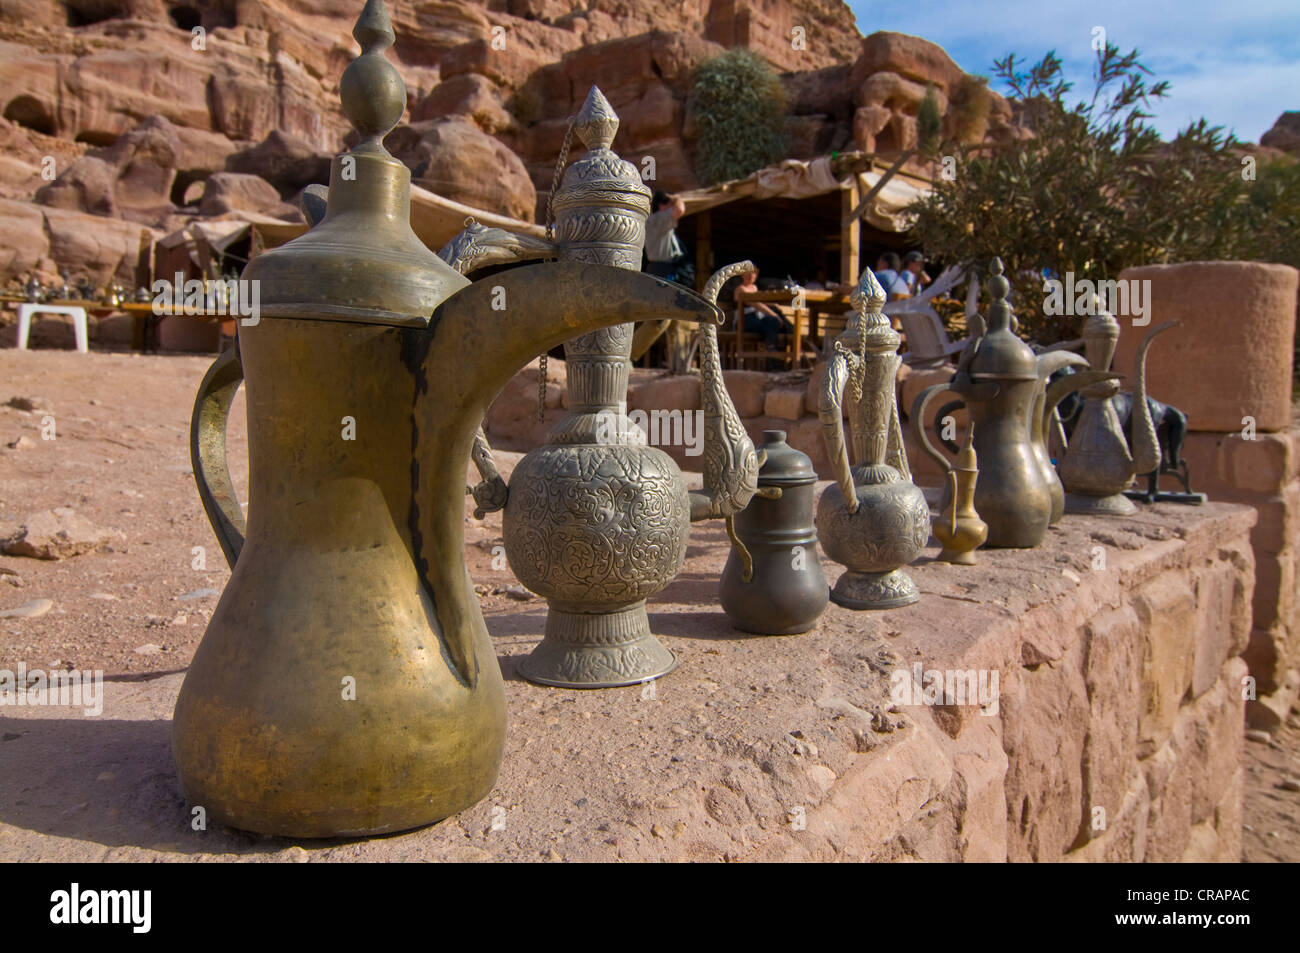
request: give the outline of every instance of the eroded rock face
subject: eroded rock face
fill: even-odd
[[[972,92],[968,78],[942,49],[917,37],[877,32],[864,40],[842,0],[691,0],[668,6],[649,0],[419,0],[388,5],[397,39],[389,54],[408,87],[409,124],[390,137],[419,184],[457,200],[530,220],[538,217],[569,122],[591,85],[599,85],[620,115],[619,154],[653,172],[656,186],[672,190],[693,188],[696,141],[687,106],[692,79],[701,63],[733,46],[755,50],[783,74],[789,105],[790,157],[803,158],[854,148],[886,154],[916,143],[916,109],[930,86],[946,111],[945,131],[974,140],[1003,136],[1009,112],[997,94]],[[361,0],[191,0],[183,5],[147,0],[0,0],[0,198],[31,201],[39,189],[44,207],[172,229],[219,208],[278,213],[277,209],[244,209],[262,189],[228,201],[229,183],[207,190],[215,197],[198,206],[208,178],[222,172],[258,176],[288,201],[307,184],[328,182],[330,158],[347,147],[348,125],[338,106],[337,80],[357,51],[351,33]],[[57,267],[76,270],[83,262],[57,260]],[[0,282],[22,273],[2,271]]]
[[[118,217],[146,224],[162,224],[172,213],[171,192],[181,147],[175,127],[162,116],[153,116],[106,148],[93,150],[77,160],[51,184],[36,191],[36,203],[53,207],[103,216]]]
[[[458,202],[532,222],[537,201],[536,191],[521,160],[504,143],[486,134],[465,117],[453,116],[410,125],[390,135],[386,141],[390,150],[412,170],[412,181],[417,185]]]
[[[1300,111],[1290,111],[1282,114],[1271,129],[1261,136],[1260,145],[1266,146],[1296,155],[1300,155]]]

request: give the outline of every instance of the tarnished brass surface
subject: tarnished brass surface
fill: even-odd
[[[675,668],[676,659],[651,633],[644,601],[674,578],[683,563],[690,519],[730,515],[745,505],[753,494],[759,461],[717,373],[704,375],[706,492],[691,496],[673,459],[659,448],[645,446],[645,435],[625,414],[632,326],[625,324],[572,339],[565,346],[570,411],[550,433],[547,444],[527,454],[515,467],[505,501],[503,527],[507,559],[521,583],[549,600],[544,641],[518,665],[520,674],[536,683],[573,688],[616,687],[658,678]],[[598,88],[593,87],[573,126],[588,153],[567,168],[555,197],[555,250],[561,261],[591,261],[631,270],[640,269],[650,195],[636,167],[610,150],[619,121]],[[448,247],[457,262],[509,253],[498,238],[482,233],[453,241]],[[686,289],[695,308],[717,308]],[[692,314],[664,311],[659,319],[690,319]],[[485,482],[474,490],[476,501],[491,478],[481,467]]]
[[[930,535],[930,512],[922,491],[912,483],[900,428],[895,386],[901,340],[881,311],[886,295],[869,268],[852,296],[856,312],[835,344],[820,397],[819,420],[837,482],[824,491],[817,505],[816,526],[826,554],[847,567],[829,596],[836,604],[855,609],[886,609],[912,604],[920,598],[915,585],[902,568],[917,558]],[[849,417],[854,455],[859,464],[851,468],[841,412],[846,386],[850,387]]]
[[[999,258],[991,263],[989,287],[993,297],[985,332],[964,351],[952,381],[925,389],[914,401],[909,423],[925,451],[946,471],[952,468],[946,457],[930,442],[926,429],[926,409],[937,396],[949,393],[964,402],[974,429],[973,447],[981,466],[974,496],[974,509],[988,526],[987,547],[1032,548],[1041,543],[1053,519],[1053,474],[1049,479],[1045,447],[1039,446],[1047,406],[1045,366],[1080,360],[1055,351],[1038,356],[1012,329],[1014,319],[1006,297],[1010,289]],[[1071,382],[1052,396],[1058,401],[1065,393],[1090,381]]]
[[[978,461],[973,446],[974,423],[967,427],[966,441],[947,474],[949,495],[946,508],[932,520],[932,533],[943,546],[937,559],[959,565],[975,565],[974,551],[987,540],[988,526],[980,518],[973,505],[975,488],[978,480]]]
[[[1148,331],[1135,356],[1133,404],[1132,452],[1111,399],[1119,392],[1118,382],[1105,373],[1110,367],[1119,336],[1119,323],[1094,300],[1094,313],[1085,324],[1084,340],[1093,373],[1110,378],[1083,390],[1084,404],[1060,465],[1060,473],[1066,491],[1065,510],[1070,513],[1126,515],[1136,512],[1136,506],[1123,494],[1136,476],[1157,470],[1161,453],[1145,390],[1145,360],[1148,349],[1157,335],[1177,325],[1178,321],[1167,321]]]
[[[672,313],[679,319],[718,321],[718,309],[691,292],[647,275],[595,264],[562,263],[527,266],[474,285],[414,245],[404,214],[406,179],[378,144],[382,122],[400,116],[400,80],[375,51],[392,40],[382,2],[370,0],[355,33],[365,49],[361,79],[344,77],[344,102],[364,141],[336,163],[327,213],[312,232],[255,262],[244,275],[284,284],[263,293],[276,307],[239,331],[239,352],[221,356],[203,382],[195,406],[192,454],[200,496],[234,570],[182,684],[173,720],[172,749],[184,795],[212,821],[268,834],[319,837],[384,833],[431,823],[473,804],[491,789],[499,767],[506,725],[501,674],[463,559],[463,480],[480,421],[499,389],[534,355],[580,334]],[[247,389],[250,481],[246,535],[225,463],[225,418],[242,374]],[[353,235],[316,233],[352,214]],[[356,178],[341,173],[356,156]]]

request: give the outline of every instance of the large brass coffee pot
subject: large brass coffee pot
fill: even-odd
[[[498,390],[533,356],[580,333],[670,314],[677,319],[718,321],[718,309],[692,293],[648,276],[602,265],[568,262],[533,265],[471,284],[424,247],[409,227],[409,171],[380,144],[406,104],[401,79],[382,54],[394,37],[382,1],[369,0],[354,33],[364,52],[342,76],[342,104],[362,139],[352,151],[333,160],[326,210],[305,236],[252,259],[242,280],[261,282],[261,315],[240,328],[237,347],[219,357],[200,387],[192,423],[192,455],[200,496],[233,571],[182,684],[173,722],[173,752],[184,794],[212,820],[267,834],[306,837],[349,836],[402,830],[439,820],[484,798],[495,782],[503,748],[505,712],[502,676],[464,563],[464,479],[477,426]],[[236,500],[226,461],[226,415],[242,377],[247,391],[250,470],[247,525]]]
[[[973,449],[979,461],[980,473],[974,496],[974,509],[988,526],[987,547],[1032,548],[1041,543],[1053,518],[1053,485],[1055,478],[1044,448],[1039,447],[1044,416],[1052,411],[1045,397],[1049,372],[1063,365],[1087,363],[1079,356],[1055,352],[1038,355],[1014,332],[1014,318],[1006,297],[1010,289],[999,258],[991,263],[989,287],[993,298],[985,331],[963,351],[953,380],[927,388],[914,401],[909,423],[923,448],[946,472],[953,466],[929,439],[925,426],[927,406],[939,395],[950,392],[964,403],[974,427]],[[1095,378],[1081,374],[1052,394],[1057,402],[1069,392],[1094,382]]]

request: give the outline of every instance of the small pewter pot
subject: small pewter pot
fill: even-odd
[[[742,631],[768,635],[800,634],[812,629],[829,602],[829,590],[818,556],[816,531],[813,521],[816,473],[808,456],[786,444],[786,431],[766,429],[759,455],[767,458],[758,475],[758,492],[747,508],[734,516],[734,531],[740,545],[734,544],[720,579],[720,603],[734,626]]]

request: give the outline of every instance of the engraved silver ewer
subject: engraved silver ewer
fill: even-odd
[[[844,332],[837,337],[820,398],[819,418],[837,483],[825,489],[817,505],[816,526],[824,551],[847,568],[830,593],[835,603],[853,609],[886,609],[908,605],[920,599],[914,583],[902,568],[917,557],[930,537],[930,511],[922,491],[913,483],[902,439],[895,389],[900,338],[882,311],[886,294],[868,268],[851,297],[855,312]],[[843,399],[847,387],[850,399],[848,407],[852,446],[858,465],[851,468],[843,424]]]
[[[689,492],[675,461],[661,449],[646,445],[646,435],[625,413],[633,329],[630,322],[583,335],[565,343],[570,412],[551,432],[545,445],[528,453],[516,466],[508,489],[497,473],[485,437],[479,433],[475,455],[482,481],[473,491],[479,514],[504,507],[503,529],[507,560],[521,584],[549,600],[544,639],[519,665],[519,674],[536,683],[571,688],[613,687],[644,682],[672,671],[677,658],[651,634],[645,600],[665,587],[683,566],[691,520],[729,517],[745,507],[756,490],[760,461],[723,385],[716,355],[716,326],[701,325],[705,492]],[[619,120],[598,88],[593,87],[572,128],[589,151],[568,167],[551,203],[556,216],[553,242],[472,226],[441,252],[458,271],[502,261],[543,256],[640,270],[650,195],[636,167],[610,150]],[[705,297],[714,300],[722,281],[749,263],[726,267],[711,279]],[[680,288],[681,303],[700,301],[696,293]]]

